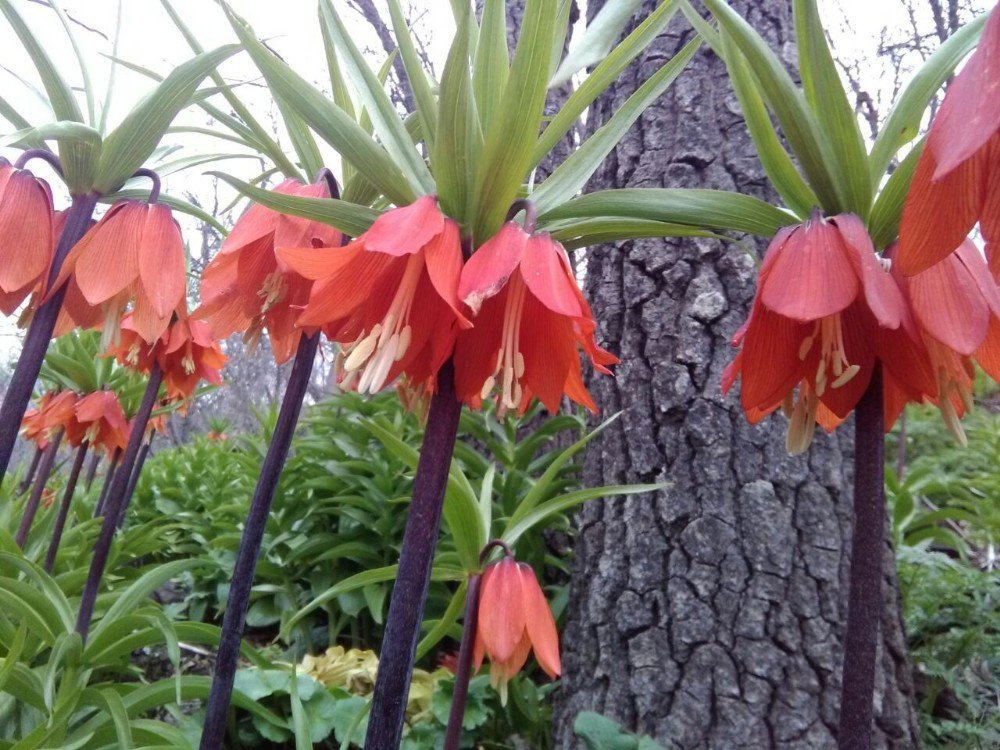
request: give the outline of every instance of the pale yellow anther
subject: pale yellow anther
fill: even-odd
[[[377,337],[373,333],[359,342],[351,351],[345,362],[344,367],[345,371],[352,371],[357,369],[363,365],[369,358],[375,350],[377,341]]]
[[[496,384],[496,378],[491,375],[486,380],[484,383],[480,393],[480,397],[484,400],[488,398],[494,388]]]
[[[517,378],[519,379],[523,377],[525,372],[525,362],[522,353],[519,351],[514,354],[514,371]]]
[[[809,351],[810,351],[815,340],[815,335],[810,335],[801,342],[798,354],[800,361],[804,361],[808,355]]]
[[[839,388],[851,381],[858,373],[861,369],[859,365],[850,365],[835,379],[831,385],[834,389]]]

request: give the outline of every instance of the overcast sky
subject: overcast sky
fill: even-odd
[[[820,0],[820,7],[839,57],[849,63],[865,60],[860,70],[863,84],[877,99],[891,96],[893,86],[888,61],[875,55],[881,39],[906,36],[909,22],[903,0]],[[230,0],[232,6],[303,76],[327,90],[326,64],[316,18],[316,0]],[[158,0],[122,0],[122,26],[118,57],[164,74],[192,54]],[[89,65],[92,83],[102,99],[109,73],[119,0],[61,0],[61,6],[77,23],[72,27]],[[33,125],[51,120],[40,94],[38,79],[31,62],[5,20],[0,15],[0,91]],[[81,85],[79,66],[53,11],[32,0],[13,1],[71,85]],[[403,0],[417,10],[416,32],[424,41],[439,71],[454,29],[448,0]],[[173,0],[173,5],[198,36],[205,49],[236,41],[219,7],[210,0]],[[238,91],[254,112],[266,121],[270,111],[270,95],[259,83],[257,71],[245,54],[227,60],[221,71],[230,81],[247,81]],[[149,79],[119,66],[110,117],[113,126],[151,86]],[[345,0],[334,0],[362,47],[379,52],[372,59],[373,68],[382,62],[381,46],[368,25],[348,8]],[[177,195],[189,190],[210,196],[213,182],[197,169],[167,179],[164,189]],[[183,144],[187,153],[228,152],[234,147],[210,138],[168,136],[170,141]],[[10,320],[0,322],[0,357],[6,358],[18,341]],[[254,162],[232,160],[215,167],[247,178],[261,171]],[[205,125],[208,117],[196,108],[181,116],[181,123]],[[40,161],[32,163],[42,175],[46,168]],[[0,134],[12,130],[0,119]],[[17,153],[0,148],[1,153],[11,158]],[[52,180],[58,199],[60,187]],[[927,17],[930,12],[917,4]]]

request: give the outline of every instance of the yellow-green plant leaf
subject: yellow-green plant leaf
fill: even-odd
[[[239,45],[227,45],[209,52],[198,55],[175,69],[127,115],[123,121],[105,138],[93,185],[98,192],[106,193],[116,189],[143,164],[153,151],[179,111],[189,104],[198,84],[223,61],[239,50]]]
[[[424,193],[433,193],[435,189],[433,180],[427,167],[411,140],[407,131],[387,94],[375,75],[368,66],[363,54],[356,44],[329,0],[321,0],[322,15],[348,77],[353,81],[355,92],[368,112],[380,141],[410,181],[412,188]]]
[[[977,43],[988,15],[983,14],[961,28],[941,45],[920,68],[898,97],[878,135],[873,145],[869,160],[871,185],[876,188],[880,184],[891,161],[901,147],[916,138],[927,106],[936,93],[952,74],[955,68]]]
[[[672,84],[700,47],[701,39],[697,36],[640,86],[615,112],[611,118],[585,141],[561,164],[551,174],[531,196],[539,211],[543,212],[569,199],[582,188],[640,116]]]
[[[834,159],[830,170],[835,172],[838,183],[842,185],[846,203],[843,207],[865,219],[872,204],[872,190],[868,177],[867,151],[853,108],[849,101],[828,45],[815,0],[793,0],[793,6],[799,58],[799,69],[805,95],[833,151]]]
[[[629,20],[641,4],[641,0],[619,0],[619,2],[609,2],[604,4],[589,23],[579,40],[574,44],[559,66],[549,83],[550,87],[558,86],[570,80],[574,74],[603,60],[611,50]]]
[[[906,197],[921,153],[924,147],[924,140],[915,145],[899,164],[884,185],[876,200],[868,221],[869,233],[876,248],[884,248],[898,238],[901,216]]]
[[[651,220],[620,217],[600,217],[580,220],[540,224],[540,229],[547,231],[569,251],[580,248],[600,244],[640,238],[675,237],[710,237],[728,239],[717,234],[688,225]]]
[[[509,74],[510,61],[507,40],[506,9],[504,0],[485,0],[482,12],[482,26],[475,52],[473,79],[473,87],[477,109],[481,123],[488,127],[494,120]]]
[[[547,82],[550,71],[552,40],[555,32],[557,4],[551,0],[527,0],[521,27],[521,33],[497,116],[484,134],[485,145],[476,175],[474,241],[482,242],[499,228],[531,165],[531,157],[537,138],[547,91]]]
[[[745,59],[728,34],[718,34],[733,89],[737,96],[747,127],[755,146],[758,157],[772,185],[787,206],[801,218],[806,218],[814,207],[819,205],[818,200],[810,187],[802,178],[774,129],[765,104],[758,91]]]
[[[754,197],[728,191],[672,188],[628,188],[598,191],[579,196],[539,216],[540,223],[566,219],[578,219],[608,217],[625,217],[681,224],[709,229],[743,231],[771,238],[779,228],[798,222],[796,217]]]
[[[399,0],[389,0],[388,6],[398,47],[413,95],[425,140],[429,150],[433,150],[437,128],[437,106],[431,87],[412,39],[411,32],[406,23]]]
[[[369,208],[345,201],[329,198],[311,198],[287,195],[263,189],[242,181],[225,173],[210,172],[256,203],[280,212],[321,222],[335,227],[349,236],[355,237],[368,229],[379,213]]]
[[[571,95],[545,128],[534,149],[530,166],[537,166],[554,147],[575,125],[582,114],[610,84],[614,82],[629,63],[637,57],[667,25],[677,10],[677,0],[667,0],[646,17],[643,22],[606,56]]]

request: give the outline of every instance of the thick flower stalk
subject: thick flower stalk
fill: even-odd
[[[534,234],[510,220],[467,261],[462,272],[458,295],[475,313],[473,329],[460,333],[455,349],[456,389],[461,400],[475,409],[485,400],[493,399],[501,416],[509,411],[524,413],[533,398],[538,398],[551,413],[557,411],[563,394],[592,411],[597,409],[583,382],[579,349],[599,372],[610,374],[608,366],[619,362],[615,356],[597,346],[594,339],[596,325],[590,309],[577,284],[566,251],[546,233]]]
[[[442,214],[433,196],[424,196],[407,206],[387,211],[363,234],[345,248],[318,250],[307,248],[284,248],[277,255],[304,277],[315,281],[309,300],[298,320],[299,327],[322,328],[327,337],[343,345],[336,364],[340,388],[374,394],[403,374],[412,385],[429,384],[433,393],[437,372],[452,353],[458,329],[471,327],[456,293],[463,262],[458,223]]]
[[[741,349],[724,374],[722,387],[726,392],[741,377],[741,403],[749,421],[754,424],[780,407],[790,420],[786,447],[793,453],[808,449],[817,423],[829,432],[846,419],[868,387],[877,360],[893,365],[892,351],[905,347],[905,331],[896,334],[906,315],[905,304],[897,286],[879,262],[865,227],[856,216],[845,214],[827,218],[815,213],[806,223],[782,229],[770,244],[759,274],[757,292],[749,318],[732,340]],[[897,378],[908,385],[908,392],[924,393],[935,388],[926,382],[926,374],[900,367]]]
[[[900,246],[896,262],[903,274],[911,275],[927,269],[954,251],[968,235],[978,220],[986,245],[986,253],[994,270],[1000,267],[1000,191],[1000,8],[999,4],[990,14],[978,46],[963,69],[950,84],[940,108],[933,121],[908,192],[899,230]]]
[[[341,244],[341,232],[327,225],[284,214],[254,203],[239,219],[204,272],[200,289],[203,304],[192,315],[208,322],[215,337],[222,339],[240,331],[249,345],[256,345],[265,330],[276,361],[280,364],[290,359],[297,349],[304,330],[295,326],[295,319],[308,301],[312,282],[295,272],[275,251],[280,247],[300,248],[333,247]],[[288,178],[273,189],[275,193],[311,198],[328,198],[332,196],[328,180],[324,178],[309,186]]]

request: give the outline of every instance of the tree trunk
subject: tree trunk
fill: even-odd
[[[845,425],[832,438],[818,435],[808,456],[789,457],[784,450],[785,421],[779,414],[750,427],[739,409],[738,394],[722,398],[719,375],[734,353],[727,342],[746,316],[754,292],[755,264],[735,245],[697,239],[673,241],[642,240],[591,249],[587,261],[587,292],[601,325],[599,339],[622,357],[614,378],[595,376],[589,383],[605,414],[625,412],[587,453],[586,477],[588,485],[660,481],[671,485],[659,494],[592,502],[579,513],[575,566],[563,640],[565,672],[556,707],[557,747],[577,748],[571,725],[579,711],[595,710],[672,748],[826,748],[835,746],[847,589],[851,524],[851,425]],[[775,201],[755,154],[721,61],[703,49],[658,104],[647,111],[596,176],[590,188],[662,186],[729,189]],[[887,566],[875,712],[876,747],[915,748],[919,743],[894,565]],[[692,33],[676,22],[592,109],[588,130],[603,124],[648,73],[680,49]],[[777,51],[792,59],[794,39],[789,0],[730,0]],[[592,16],[601,3],[591,0],[587,10]],[[656,3],[644,0],[643,15]]]

